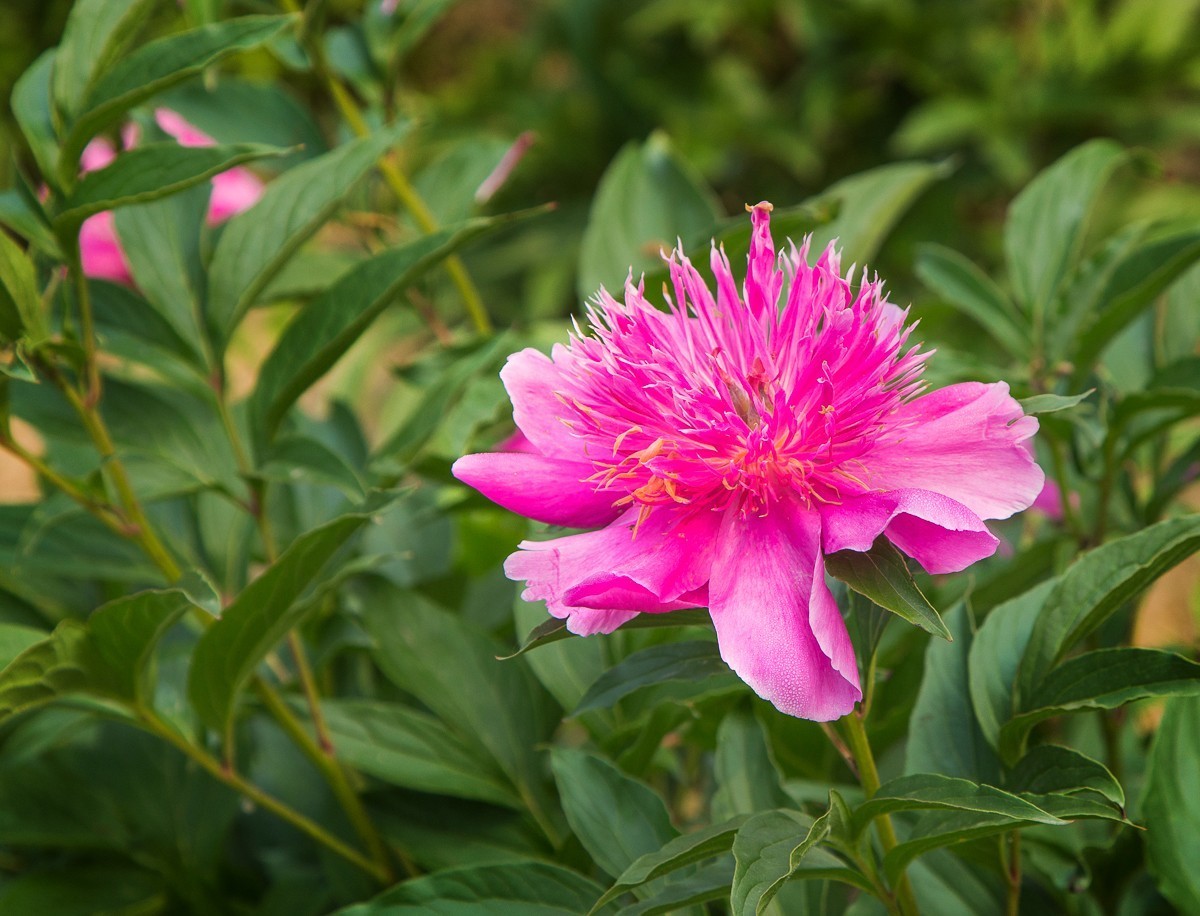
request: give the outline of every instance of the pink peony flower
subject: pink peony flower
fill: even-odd
[[[80,250],[83,270],[86,275],[128,284],[133,281],[130,269],[116,232],[114,219],[111,211],[94,215],[85,221],[80,230]],[[243,167],[236,167],[213,177],[207,218],[210,225],[215,225],[253,206],[263,194],[263,184],[253,173]],[[177,113],[165,108],[156,109],[155,117],[159,127],[183,146],[215,146],[213,139],[193,126]],[[81,171],[86,173],[107,167],[116,157],[116,151],[108,140],[96,137],[85,149],[81,159]],[[126,149],[134,147],[138,139],[136,127],[130,123],[123,132],[123,142]]]
[[[741,296],[724,253],[713,248],[716,299],[679,249],[668,258],[673,294],[662,312],[629,280],[621,303],[602,290],[588,312],[589,327],[547,356],[529,348],[511,356],[501,375],[513,402],[515,421],[531,448],[464,456],[452,468],[456,476],[504,507],[545,523],[599,529],[543,542],[524,542],[505,564],[509,577],[526,580],[525,599],[540,600],[576,634],[610,632],[636,615],[708,605],[723,658],[756,692],[787,714],[828,721],[848,713],[861,698],[858,669],[845,624],[825,581],[824,554],[844,550],[867,551],[881,534],[932,573],[955,572],[995,552],[998,541],[983,523],[1028,508],[1042,488],[1043,475],[1024,443],[1037,429],[1002,384],[965,383],[922,395],[925,354],[908,345],[907,313],[886,301],[879,279],[853,287],[832,245],[808,267],[808,242],[776,255],[769,228],[770,204],[752,207],[753,236]]]

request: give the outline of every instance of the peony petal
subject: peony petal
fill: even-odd
[[[565,412],[555,393],[560,378],[559,369],[549,357],[531,347],[510,355],[500,375],[513,404],[514,419],[518,428],[541,453],[551,457],[583,460],[582,446],[561,419]]]
[[[727,512],[719,535],[710,584],[711,611],[723,660],[757,693],[787,714],[817,721],[830,721],[847,714],[862,697],[853,648],[843,620],[824,580],[824,563],[820,548],[820,516],[786,500],[772,505],[765,516]]]
[[[84,274],[91,277],[101,278],[128,285],[133,282],[129,266],[115,229],[114,214],[110,211],[105,211],[88,218],[81,226],[79,239],[81,262]]]
[[[218,224],[252,207],[263,196],[263,182],[246,168],[237,167],[214,176],[212,180],[212,190],[207,217],[211,225]]]
[[[590,464],[568,461],[522,452],[495,452],[467,455],[457,460],[451,468],[454,476],[510,511],[549,524],[583,528],[605,525],[622,513],[612,505],[616,497],[611,492],[597,492],[593,485],[583,481],[594,472]]]
[[[881,493],[869,493],[843,499],[841,503],[824,505],[821,509],[824,552],[831,553],[842,550],[868,551],[879,534],[886,534],[895,545],[918,561],[929,572],[938,574],[958,571],[996,552],[998,541],[974,512],[949,497],[928,490],[904,489]]]
[[[918,488],[943,494],[966,506],[982,519],[1001,519],[1031,506],[1043,486],[1044,476],[1024,443],[1038,430],[1038,421],[1025,416],[1004,382],[989,384],[969,382],[943,388],[906,403],[888,419],[904,432],[878,443],[863,460],[871,488],[892,489]]]
[[[165,108],[157,108],[154,114],[157,125],[183,147],[207,147],[216,145],[216,141],[210,136],[197,128],[175,111]]]
[[[659,509],[651,514],[634,537],[633,528],[637,513],[632,511],[605,529],[542,542],[522,542],[521,550],[509,557],[504,567],[509,578],[528,582],[522,597],[529,601],[544,600],[552,615],[574,621],[572,632],[599,625],[595,614],[617,611],[631,615],[640,612],[654,613],[695,607],[707,603],[706,585],[719,518],[714,512],[692,517]]]

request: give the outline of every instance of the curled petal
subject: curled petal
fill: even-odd
[[[895,545],[918,561],[928,572],[938,574],[958,571],[994,553],[999,542],[975,513],[953,499],[928,490],[903,489],[881,493],[867,493],[822,507],[824,551],[828,553],[844,550],[867,551],[880,534],[885,534]]]
[[[766,516],[727,513],[719,535],[710,584],[711,612],[723,660],[756,692],[786,714],[826,722],[846,715],[862,697],[854,652],[843,619],[825,582],[819,515],[789,502],[780,502]]]
[[[869,485],[883,490],[913,488],[938,492],[966,506],[982,519],[1002,519],[1031,506],[1041,490],[1045,476],[1024,443],[1039,429],[1037,419],[1025,416],[1004,382],[989,384],[968,382],[936,390],[899,407],[889,420],[901,431],[878,442],[864,461],[869,471]]]
[[[518,514],[549,524],[581,528],[607,524],[621,513],[612,507],[613,494],[595,491],[593,485],[583,482],[593,471],[590,464],[567,461],[524,452],[497,452],[467,455],[457,460],[452,467],[452,474],[498,504]]]

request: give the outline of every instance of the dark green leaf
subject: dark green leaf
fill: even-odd
[[[1074,646],[1123,605],[1166,571],[1200,548],[1200,514],[1166,521],[1101,546],[1085,555],[1068,569],[1046,602],[1047,611],[1039,618],[1033,630],[1021,664],[1018,694],[1022,708],[1031,708],[1027,699],[1037,693],[1039,683]]]
[[[826,565],[828,572],[879,606],[896,614],[907,621],[934,635],[949,640],[952,636],[940,616],[918,588],[901,553],[882,535],[867,552],[842,551],[826,556]]]
[[[0,912],[19,914],[53,914],[57,916],[134,916],[138,914],[160,912],[165,903],[166,895],[162,876],[132,866],[107,863],[103,865],[76,865],[65,872],[60,868],[28,871],[0,885]]]
[[[1012,202],[1005,227],[1005,255],[1016,299],[1030,312],[1041,315],[1049,312],[1064,280],[1078,259],[1088,218],[1100,189],[1114,169],[1126,159],[1126,152],[1112,140],[1093,140],[1071,151],[1037,176]]]
[[[766,736],[760,723],[751,713],[735,710],[724,717],[717,732],[714,774],[717,787],[710,802],[713,819],[725,819],[788,806],[789,798],[782,788],[778,769],[771,758]]]
[[[1027,821],[1004,814],[967,811],[932,811],[918,814],[908,836],[884,857],[884,872],[889,881],[894,882],[911,861],[933,850],[981,838],[1009,832],[1026,827],[1046,824],[1045,820]],[[1065,820],[1055,818],[1058,825],[1069,823]],[[1043,818],[1052,816],[1043,811]]]
[[[296,624],[309,607],[298,599],[316,581],[326,563],[373,515],[374,508],[341,517],[300,537],[264,572],[240,593],[201,637],[194,651],[189,676],[189,694],[198,716],[209,726],[224,731],[231,721],[238,693],[264,655]]]
[[[61,256],[57,242],[50,231],[49,220],[40,204],[22,181],[21,187],[0,191],[0,225],[4,225],[28,241],[32,247],[61,261]]]
[[[574,709],[592,684],[607,668],[605,646],[603,640],[578,638],[559,642],[552,648],[545,646],[541,651],[525,656],[525,661],[538,679],[554,697],[564,710]],[[527,632],[549,617],[544,602],[526,602],[518,595],[514,603],[514,623],[517,632]]]
[[[815,820],[795,811],[767,811],[751,817],[739,830],[734,840],[733,851],[736,863],[729,908],[734,916],[760,916],[788,879],[794,877],[825,878],[842,881],[872,892],[867,880],[831,854],[816,847],[830,830],[828,815]]]
[[[923,245],[918,250],[914,270],[920,280],[939,298],[956,307],[986,330],[1014,357],[1024,360],[1029,350],[1030,344],[1017,309],[1001,289],[975,264],[957,252],[939,245]]]
[[[689,912],[683,908],[728,898],[733,877],[734,864],[730,855],[683,875],[673,876],[655,886],[645,899],[622,908],[616,916],[656,916]]]
[[[1080,791],[1090,791],[1098,793],[1120,809],[1125,805],[1124,792],[1110,771],[1101,763],[1075,750],[1057,745],[1045,744],[1031,749],[1017,764],[1009,775],[1007,783],[1012,790],[1023,793],[1072,793]]]
[[[656,132],[643,145],[629,144],[612,161],[597,187],[582,244],[577,287],[580,297],[592,297],[601,286],[618,293],[631,269],[635,277],[658,266],[661,251],[671,251],[679,237],[691,237],[710,228],[720,216],[719,205],[701,177],[676,155],[665,135]]]
[[[1032,693],[1022,696],[1021,712],[1001,729],[999,749],[1003,759],[1012,763],[1021,755],[1029,731],[1036,723],[1053,716],[1087,710],[1112,709],[1133,701],[1150,697],[1200,694],[1200,665],[1176,654],[1159,650],[1129,647],[1095,650],[1059,663],[1049,670]]]
[[[337,916],[395,916],[437,913],[441,916],[576,916],[585,912],[600,892],[599,887],[579,874],[549,863],[508,863],[452,869],[405,882],[390,889],[370,902],[356,905],[337,911]]]
[[[551,761],[564,812],[572,830],[599,867],[615,879],[641,857],[658,851],[679,833],[672,827],[666,805],[650,788],[622,773],[607,761],[579,750],[556,748],[551,752]]]
[[[29,626],[7,623],[0,623],[0,672],[6,667],[19,655],[34,645],[46,639],[48,635],[45,631]]]
[[[953,642],[931,641],[926,650],[923,678],[909,722],[905,773],[936,773],[990,784],[998,782],[1000,774],[999,762],[981,730],[972,707],[969,690],[968,659],[974,640],[969,613],[962,602],[948,612],[945,619],[955,637]]]
[[[151,654],[163,634],[186,612],[195,607],[181,590],[143,592],[107,603],[95,611],[89,619],[88,626],[97,654],[112,671],[112,682],[118,695],[131,702],[145,702],[153,697],[153,686],[149,679]]]
[[[305,481],[330,485],[336,487],[351,500],[361,500],[364,495],[363,483],[357,474],[340,455],[321,442],[311,437],[295,435],[281,438],[274,443],[257,472],[266,479],[287,483]]]
[[[594,905],[592,913],[607,903],[634,888],[639,887],[655,879],[692,864],[730,851],[736,834],[748,817],[743,815],[713,826],[672,839],[659,850],[640,856],[622,873],[614,884]]]
[[[87,692],[106,693],[111,684],[105,678],[106,672],[98,660],[94,646],[83,624],[73,620],[65,620],[49,636],[25,650],[0,672],[0,722],[29,709],[47,704],[68,695]]]
[[[71,128],[63,145],[63,162],[75,167],[86,144],[93,136],[121,118],[124,113],[187,79],[197,75],[229,55],[261,45],[279,32],[293,20],[288,16],[246,16],[172,35],[147,43],[117,63],[99,79],[81,107],[81,115]]]
[[[369,699],[323,700],[322,710],[339,759],[357,769],[392,785],[418,791],[484,801],[521,809],[522,803],[500,771],[452,733],[436,718],[399,704]]]
[[[106,168],[88,173],[65,202],[53,223],[59,232],[74,232],[86,218],[96,213],[121,207],[154,201],[186,189],[243,163],[281,154],[284,150],[255,144],[200,147],[183,147],[171,141],[144,145],[122,153]]]
[[[53,187],[59,187],[57,172],[59,153],[52,114],[51,89],[51,80],[55,67],[55,49],[49,49],[41,54],[18,79],[12,90],[11,106],[15,120],[19,126],[45,180]]]
[[[1197,762],[1200,758],[1200,697],[1169,699],[1150,753],[1144,802],[1147,849],[1150,869],[1156,877],[1159,889],[1182,912],[1200,912],[1200,874],[1195,865],[1200,859],[1200,796],[1196,782]]]
[[[440,231],[381,254],[352,268],[323,294],[298,313],[285,330],[263,366],[251,401],[257,434],[267,441],[278,427],[285,414],[298,397],[328,371],[394,299],[424,273],[470,241],[507,221],[503,218],[473,220],[457,228]]]
[[[855,835],[861,834],[875,818],[898,811],[913,810],[949,810],[1001,816],[1015,821],[1053,825],[1062,825],[1062,821],[1017,796],[1003,790],[964,779],[933,774],[919,774],[899,777],[882,785],[878,792],[854,811],[852,826]]]
[[[536,746],[547,737],[557,718],[550,720],[551,703],[522,662],[498,662],[493,641],[483,632],[455,615],[436,606],[417,593],[404,591],[377,579],[364,584],[363,609],[365,625],[375,644],[373,655],[380,668],[395,685],[415,696],[471,745],[492,756],[515,786],[530,788],[540,780],[541,768]]]
[[[656,646],[634,652],[603,674],[593,683],[571,715],[576,716],[591,710],[610,708],[622,698],[643,687],[673,680],[691,682],[700,681],[716,675],[731,673],[720,657],[716,643],[712,641],[685,641]]]
[[[270,282],[306,240],[322,226],[373,164],[408,131],[407,123],[390,126],[370,136],[350,142],[326,154],[295,167],[268,185],[257,205],[229,220],[218,242],[211,261],[208,306],[209,327],[217,342],[224,342]]]
[[[124,50],[135,38],[155,0],[79,0],[71,9],[58,50],[58,60],[55,64],[53,82],[54,108],[69,121],[80,109],[96,81],[116,63]]]

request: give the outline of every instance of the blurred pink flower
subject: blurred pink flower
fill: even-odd
[[[85,274],[127,284],[133,282],[130,270],[115,229],[113,214],[108,211],[90,217],[81,227],[80,242],[82,265]],[[215,225],[253,206],[263,194],[263,183],[252,173],[243,167],[236,167],[214,177],[207,216],[210,225]],[[183,146],[215,146],[213,139],[193,126],[177,113],[161,107],[154,114],[160,128]],[[85,173],[107,167],[117,156],[111,142],[103,138],[95,138],[85,149],[81,159],[81,169]],[[122,133],[124,147],[128,149],[136,145],[138,138],[137,126],[129,123]]]
[[[621,303],[602,290],[588,312],[588,328],[546,356],[530,348],[512,355],[501,374],[514,406],[514,420],[532,448],[465,456],[453,466],[456,476],[507,508],[546,523],[599,529],[543,542],[524,542],[505,564],[509,577],[526,580],[525,599],[541,600],[577,634],[610,632],[636,615],[708,605],[723,658],[755,691],[785,713],[814,720],[838,719],[861,699],[858,669],[846,626],[825,581],[824,554],[844,550],[867,551],[881,533],[932,573],[955,572],[994,552],[998,542],[983,523],[1027,508],[1039,493],[1044,477],[1024,443],[1038,429],[1002,384],[965,383],[921,395],[924,354],[908,344],[907,313],[886,301],[879,279],[853,286],[831,245],[810,268],[807,243],[776,255],[769,229],[771,206],[764,203],[752,208],[752,241],[741,296],[724,253],[713,248],[716,299],[679,249],[668,261],[673,291],[666,312],[655,308],[629,280]]]

